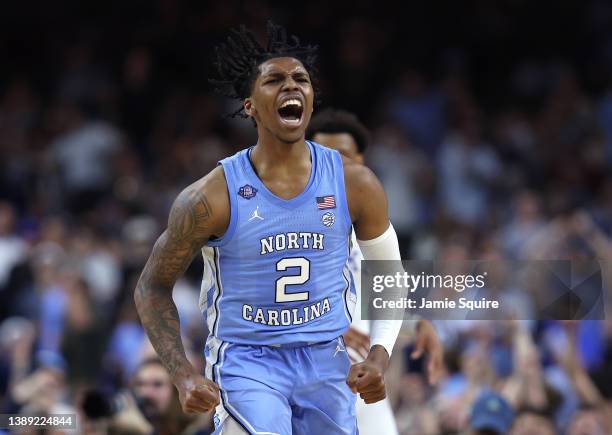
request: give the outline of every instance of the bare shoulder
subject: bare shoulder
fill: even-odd
[[[343,156],[344,175],[347,197],[352,215],[364,200],[371,201],[377,197],[384,200],[385,196],[384,189],[380,181],[373,171],[366,166]]]
[[[376,237],[384,232],[388,226],[388,207],[386,194],[382,184],[373,171],[366,166],[356,162],[343,156],[344,175],[347,200],[352,221],[358,238],[362,240],[367,240]]]
[[[168,233],[173,239],[192,238],[201,238],[206,240],[211,237],[220,237],[225,231],[228,225],[230,207],[228,190],[222,166],[216,166],[210,173],[188,186],[178,195],[172,207],[168,222]]]

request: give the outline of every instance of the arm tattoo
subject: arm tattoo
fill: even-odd
[[[178,198],[173,207],[170,214],[169,223],[170,234],[174,241],[179,242],[186,240],[193,239],[195,233],[206,232],[206,227],[207,221],[211,215],[211,209],[204,194],[200,192],[194,191],[182,193],[188,198]]]
[[[210,236],[210,221],[213,212],[204,194],[194,189],[189,189],[182,192],[176,200],[171,210],[167,228],[157,241],[138,282],[134,297],[137,309],[144,328],[154,348],[166,366],[172,377],[190,366],[186,357],[180,334],[178,311],[172,297],[173,285],[189,265],[193,258]]]

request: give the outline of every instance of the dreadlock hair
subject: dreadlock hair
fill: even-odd
[[[369,143],[370,135],[368,130],[359,120],[356,115],[346,111],[329,108],[326,109],[316,114],[311,120],[306,131],[306,138],[312,140],[317,133],[337,134],[344,133],[351,135],[357,146],[358,152],[363,154]]]
[[[315,91],[315,98],[318,93],[316,75],[317,46],[309,45],[302,46],[296,36],[287,37],[286,29],[269,21],[267,25],[267,47],[263,47],[257,42],[252,32],[243,25],[236,29],[231,29],[226,42],[215,47],[215,58],[213,62],[219,77],[208,81],[215,86],[215,90],[225,96],[242,101],[250,96],[253,85],[259,74],[259,65],[270,59],[280,57],[293,57],[302,63],[309,74]],[[248,117],[242,106],[228,116],[234,117],[239,116],[244,118]],[[317,105],[318,100],[314,99]]]

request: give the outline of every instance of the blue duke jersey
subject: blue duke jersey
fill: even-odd
[[[200,299],[200,307],[206,318],[211,338],[238,344],[263,345],[283,345],[329,341],[339,336],[348,328],[356,299],[355,287],[347,265],[352,225],[345,193],[343,165],[339,153],[312,142],[307,142],[312,160],[311,176],[303,192],[289,200],[282,199],[267,189],[256,173],[250,159],[251,149],[247,149],[221,161],[224,171],[230,197],[230,222],[225,234],[220,238],[209,241],[203,252],[205,267]]]

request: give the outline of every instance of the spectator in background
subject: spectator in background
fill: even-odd
[[[556,433],[554,424],[550,417],[546,416],[546,415],[536,411],[526,409],[520,411],[516,417],[509,435],[555,435]]]
[[[9,393],[10,406],[11,412],[26,415],[72,414],[76,411],[72,406],[69,391],[69,385],[66,381],[66,362],[60,354],[48,351],[38,351],[36,355],[36,369],[29,375],[13,385]]]
[[[91,390],[85,394],[82,406],[86,416],[86,422],[87,427],[104,426],[105,433],[121,435],[208,435],[213,432],[211,412],[198,415],[187,415],[182,412],[176,391],[170,379],[168,372],[159,359],[155,356],[143,360],[134,374],[130,383],[130,392],[126,391],[110,397],[105,391]]]
[[[157,358],[153,357],[142,361],[133,378],[132,385],[132,391],[141,412],[151,425],[158,429],[163,422],[163,418],[170,410],[175,393],[169,374],[161,362]]]
[[[542,207],[541,200],[535,192],[524,190],[514,196],[511,218],[502,231],[502,240],[503,246],[508,256],[512,259],[524,259],[526,255],[524,251],[526,244],[536,236],[538,232],[544,228],[544,220],[541,208]]]
[[[178,434],[189,433],[203,435],[212,433],[212,411],[195,417],[184,415],[181,411],[176,392],[166,369],[157,357],[153,357],[143,360],[133,379],[132,390],[141,411],[145,417],[159,433]]]
[[[420,196],[419,188],[427,174],[428,163],[422,152],[414,147],[407,136],[398,126],[391,124],[386,124],[376,131],[371,152],[367,154],[366,159],[380,178],[385,187],[387,194],[389,206],[389,215],[394,224],[398,237],[403,257],[407,256],[415,230],[422,222],[425,216],[424,205]]]
[[[95,309],[99,306],[93,299],[90,288],[80,276],[72,271],[67,271],[63,273],[62,282],[66,297],[66,302],[61,343],[61,350],[67,361],[67,377],[75,390],[79,390],[94,383],[101,368],[100,363],[106,342],[105,338],[106,334],[105,328],[107,324],[101,312]]]
[[[428,401],[429,392],[425,380],[421,374],[417,373],[406,373],[401,375],[400,384],[397,390],[398,396],[398,407],[397,412],[398,418],[397,422],[398,428],[401,434],[419,433],[428,434],[433,434],[438,432],[438,419],[431,405]]]
[[[91,209],[110,190],[114,172],[113,159],[121,150],[123,141],[121,133],[111,124],[94,118],[74,102],[67,101],[56,107],[55,120],[60,126],[62,133],[49,146],[58,169],[58,174],[65,192],[68,196],[67,201],[68,209],[74,213],[80,213]]]
[[[512,425],[514,417],[514,411],[508,402],[500,395],[492,391],[484,391],[475,401],[471,410],[469,423],[470,435],[502,435],[508,433]]]
[[[567,431],[567,435],[605,435],[610,434],[611,427],[610,424],[610,415],[602,414],[602,410],[590,407],[584,407],[577,411]]]
[[[486,210],[494,185],[498,183],[502,174],[502,167],[495,152],[490,145],[483,141],[481,135],[481,126],[476,114],[469,114],[461,123],[458,129],[454,131],[449,135],[441,146],[438,163],[440,190],[440,202],[446,214],[461,224],[472,226],[482,223],[483,219],[488,219]]]
[[[10,393],[15,385],[21,382],[30,372],[33,346],[35,341],[36,335],[34,324],[26,318],[20,317],[10,317],[3,321],[0,327],[0,376],[1,380],[0,389],[0,412],[10,412]]]
[[[67,293],[62,283],[61,270],[65,263],[65,251],[59,246],[51,242],[39,244],[33,251],[31,260],[34,278],[33,286],[36,293],[26,296],[28,309],[36,311],[27,314],[37,319],[39,327],[38,349],[59,353],[65,325],[65,316],[67,305]]]
[[[112,306],[121,285],[121,270],[119,249],[108,239],[88,228],[79,228],[74,230],[69,239],[69,256],[71,261],[77,269],[78,273],[87,285],[92,302],[99,307]],[[106,309],[102,311],[108,312],[110,310]]]

